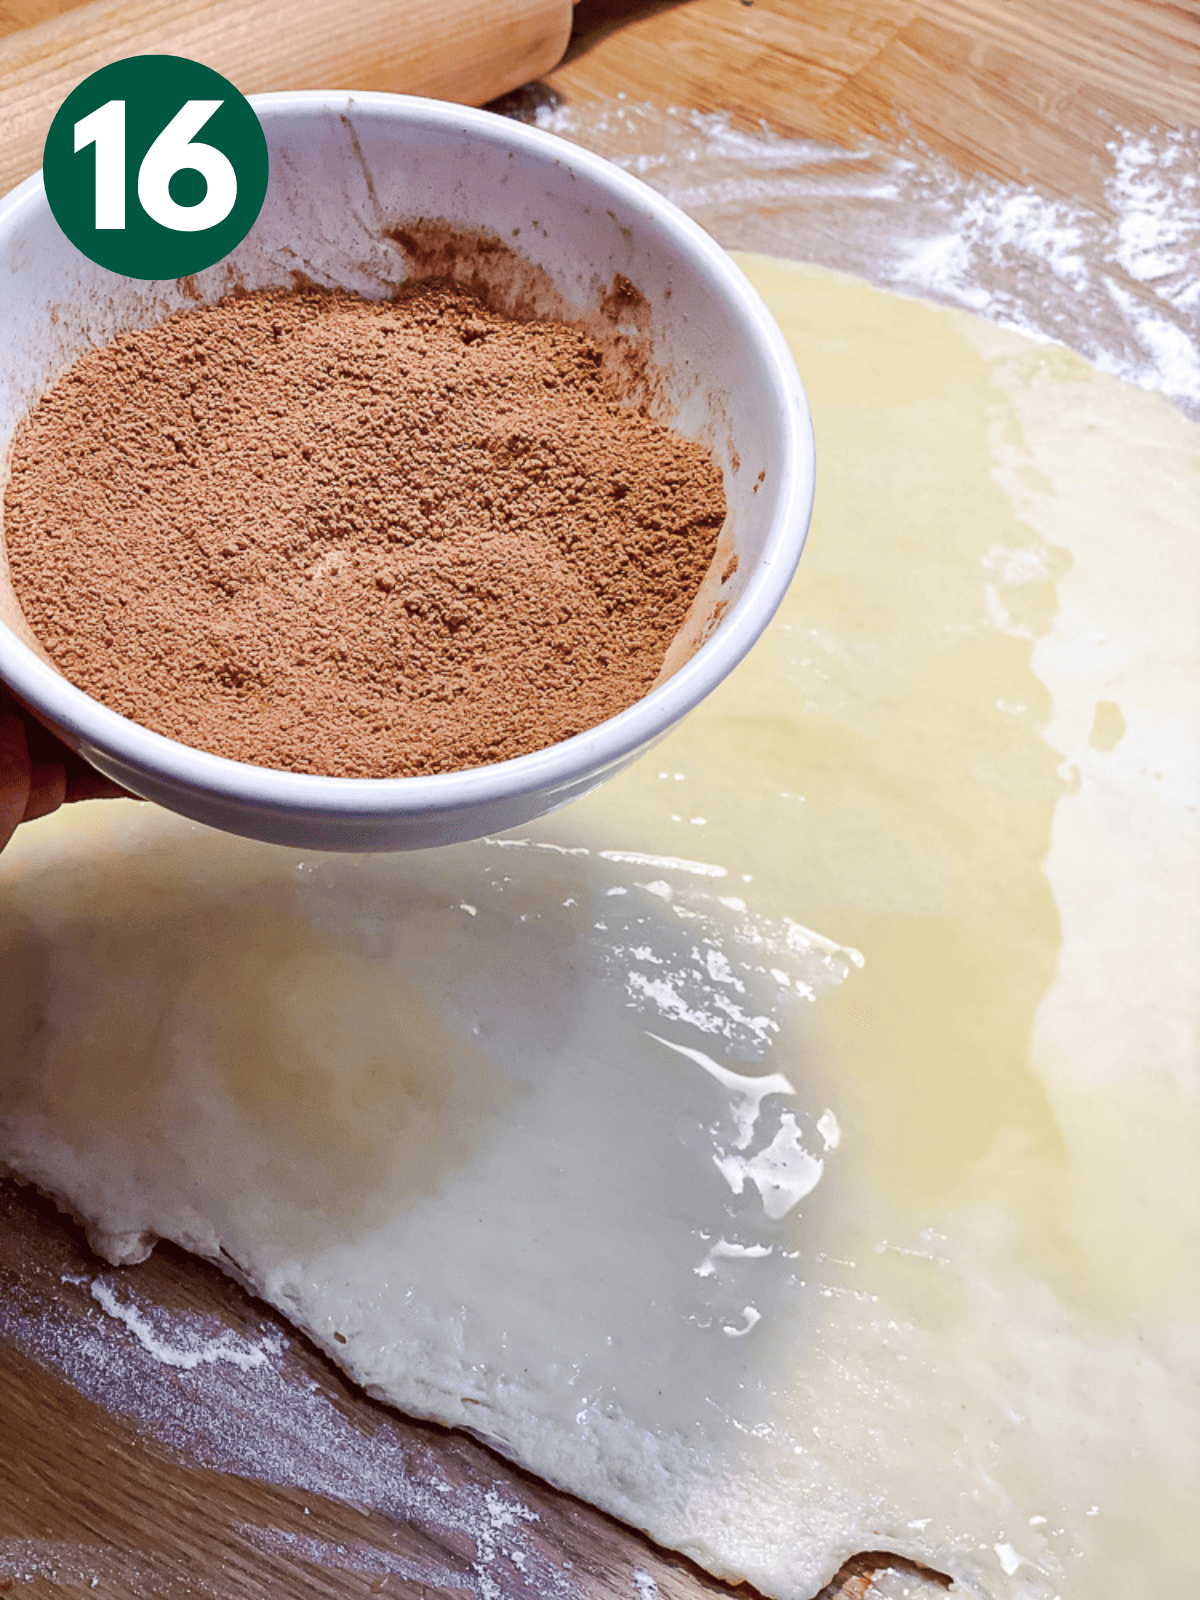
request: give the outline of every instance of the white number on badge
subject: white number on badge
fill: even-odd
[[[197,232],[216,226],[230,214],[237,200],[237,176],[227,156],[214,146],[195,141],[196,135],[224,101],[189,99],[153,142],[138,170],[137,197],[150,219],[176,232]],[[125,229],[125,100],[111,100],[74,124],[74,146],[76,153],[95,143],[95,228],[100,229]],[[207,183],[204,197],[193,205],[182,205],[173,199],[168,188],[175,173],[186,170],[198,171]]]

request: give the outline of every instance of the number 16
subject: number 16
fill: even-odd
[[[229,215],[237,199],[237,177],[225,154],[212,145],[191,141],[224,102],[219,100],[188,100],[152,143],[138,170],[138,200],[152,220],[173,231],[196,232],[215,226]],[[126,175],[125,100],[111,100],[74,124],[74,148],[76,153],[95,143],[95,229],[124,229],[126,224],[125,185]],[[180,206],[169,194],[169,184],[176,171],[195,170],[206,180],[206,194],[197,204]]]

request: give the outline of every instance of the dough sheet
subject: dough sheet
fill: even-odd
[[[1188,1593],[1195,1579],[1194,1486],[1200,1477],[1197,1311],[1197,792],[1200,431],[1160,399],[1100,375],[1067,351],[828,272],[743,258],[793,346],[816,416],[819,498],[808,550],[779,617],[744,666],[650,757],[597,794],[522,834],[404,858],[313,857],[222,837],[135,803],[85,806],[22,829],[0,862],[0,1160],[68,1203],[111,1262],[136,1262],[161,1235],[213,1260],[282,1310],[371,1393],[411,1413],[471,1429],[530,1469],[773,1600],[808,1600],[855,1551],[887,1549],[946,1573],[979,1600],[1112,1600]]]

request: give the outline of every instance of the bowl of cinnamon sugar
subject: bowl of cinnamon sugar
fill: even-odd
[[[433,846],[504,831],[585,794],[650,748],[732,671],[772,618],[800,558],[811,512],[814,459],[809,407],[782,334],[741,272],[701,229],[637,179],[541,130],[460,106],[380,94],[287,93],[256,97],[272,163],[266,203],[244,243],[219,265],[179,283],[124,279],[84,259],[57,229],[38,174],[0,202],[0,316],[7,346],[0,381],[0,446],[5,464],[0,552],[0,678],[66,744],[131,793],[228,832],[304,848],[365,851]]]

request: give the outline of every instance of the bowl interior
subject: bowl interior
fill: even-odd
[[[7,459],[19,417],[82,352],[232,290],[313,282],[383,298],[411,276],[448,272],[480,288],[507,310],[563,316],[591,324],[611,360],[633,366],[644,351],[651,365],[643,393],[653,413],[685,435],[707,442],[723,469],[729,513],[713,574],[668,662],[668,674],[687,657],[739,596],[762,551],[773,501],[771,470],[779,458],[767,402],[772,386],[732,307],[715,299],[707,276],[655,226],[667,208],[646,190],[635,207],[599,190],[574,163],[512,144],[513,125],[502,122],[481,138],[478,115],[454,117],[455,107],[435,121],[404,123],[380,97],[362,97],[340,112],[304,97],[267,96],[260,107],[270,148],[271,182],[262,214],[241,247],[219,265],[180,283],[145,283],[108,273],[66,245],[43,199],[0,239],[0,278],[5,279],[6,363],[0,378],[0,458]],[[33,644],[0,564],[0,620]],[[416,219],[442,219],[451,228],[415,230]],[[719,578],[736,550],[738,566],[722,590]]]

